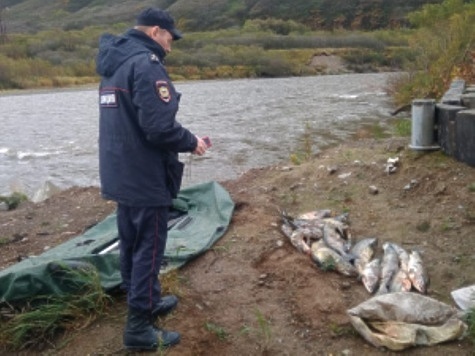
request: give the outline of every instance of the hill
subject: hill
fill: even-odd
[[[182,29],[189,31],[203,31],[242,26],[248,20],[259,20],[278,19],[284,21],[291,21],[304,25],[309,29],[357,29],[370,30],[381,28],[407,26],[406,14],[426,4],[443,2],[439,0],[410,0],[406,1],[366,0],[349,1],[345,0],[208,0],[201,1],[189,0],[145,0],[133,1],[93,0],[0,0],[1,18],[8,32],[34,32],[51,28],[74,29],[81,29],[88,26],[105,24],[132,23],[138,11],[146,6],[157,6],[170,11],[177,19]]]

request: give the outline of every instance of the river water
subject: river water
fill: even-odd
[[[209,135],[214,146],[201,158],[188,154],[181,155],[181,160],[186,164],[184,186],[210,180],[233,179],[246,170],[288,160],[291,154],[302,150],[301,141],[304,134],[311,132],[313,148],[316,152],[326,146],[346,140],[363,124],[380,122],[383,126],[390,116],[389,99],[383,91],[390,73],[356,74],[274,79],[249,79],[222,81],[206,81],[175,83],[182,95],[178,120],[186,127],[199,136]],[[30,196],[48,181],[62,189],[74,186],[98,186],[97,134],[98,124],[97,90],[93,88],[32,92],[0,96],[0,194],[7,194],[13,191],[22,191]]]

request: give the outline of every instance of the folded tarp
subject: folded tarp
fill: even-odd
[[[17,302],[39,296],[59,295],[71,292],[80,288],[83,281],[74,279],[74,274],[64,272],[72,269],[79,269],[95,268],[99,274],[101,286],[106,290],[112,290],[122,283],[119,266],[119,254],[117,249],[108,249],[112,245],[117,244],[118,238],[115,212],[84,233],[38,256],[30,257],[18,263],[0,271],[0,302]],[[169,224],[169,232],[162,271],[169,271],[177,268],[209,249],[225,232],[230,223],[234,207],[234,203],[226,190],[216,182],[209,182],[185,188],[181,190],[173,206],[174,210],[180,212],[179,216],[175,218],[173,224]]]

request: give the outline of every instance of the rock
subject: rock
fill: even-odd
[[[43,201],[51,197],[52,195],[61,191],[60,188],[55,185],[49,181],[46,181],[43,185],[34,195],[32,199],[33,203],[38,203]]]
[[[329,166],[331,167],[327,167],[327,171],[328,171],[330,175],[335,173],[336,171],[337,173],[338,167],[336,166]]]
[[[399,165],[399,157],[394,157],[396,158],[388,158],[385,167],[385,172],[389,174],[394,173]]]
[[[351,176],[352,173],[350,172],[346,173],[343,173],[339,175],[338,174],[338,178],[343,179],[345,179]]]
[[[379,189],[376,186],[372,185],[370,187],[369,185],[369,190],[370,194],[375,195],[379,193]]]

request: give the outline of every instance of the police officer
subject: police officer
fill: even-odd
[[[172,41],[181,39],[182,35],[175,27],[173,18],[165,11],[155,8],[149,8],[140,13],[135,27],[120,36],[105,34],[101,36],[95,70],[102,76],[99,91],[99,166],[102,197],[117,201],[117,222],[120,241],[120,264],[123,287],[127,291],[128,314],[123,337],[125,348],[154,350],[159,346],[172,346],[180,341],[180,333],[157,328],[154,324],[157,317],[168,313],[176,307],[178,299],[172,295],[162,297],[158,277],[167,239],[167,225],[169,208],[180,187],[184,166],[178,159],[178,152],[192,152],[198,155],[204,154],[207,148],[206,143],[175,121],[179,105],[180,95],[175,89],[164,66],[164,58],[171,50]]]

